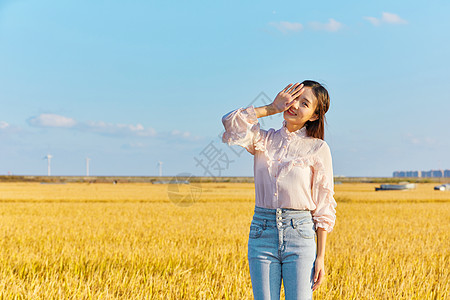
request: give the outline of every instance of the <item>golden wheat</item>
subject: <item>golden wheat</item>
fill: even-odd
[[[191,203],[178,203],[168,198],[168,185],[136,184],[68,184],[0,183],[0,233],[1,237],[0,270],[0,294],[2,299],[253,299],[247,261],[247,248],[248,232],[254,208],[254,184],[202,184],[200,198]],[[420,184],[415,191],[374,192],[375,184],[336,184],[337,224],[327,239],[326,263],[327,281],[314,293],[316,299],[444,299],[449,293],[449,242],[450,192],[432,191],[433,184]]]

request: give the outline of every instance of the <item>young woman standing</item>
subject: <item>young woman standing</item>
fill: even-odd
[[[234,110],[223,116],[222,121],[225,128],[222,141],[230,145],[240,145],[254,156],[255,205],[253,218],[250,227],[248,243],[248,258],[254,298],[267,300],[280,299],[281,281],[283,280],[286,299],[312,299],[312,293],[322,282],[325,275],[324,259],[327,233],[332,231],[336,219],[335,212],[336,202],[333,197],[334,193],[332,162],[330,148],[324,140],[324,128],[325,114],[329,109],[330,100],[327,90],[318,82],[307,80],[300,83],[290,84],[279,93],[271,104],[259,107],[251,106]],[[278,113],[283,113],[283,127],[277,130],[271,128],[267,130],[261,129],[257,119]]]

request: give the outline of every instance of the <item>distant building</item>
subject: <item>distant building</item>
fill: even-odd
[[[443,177],[443,175],[444,171],[442,170],[433,170],[431,171],[432,173],[432,177]]]
[[[433,178],[444,177],[450,177],[450,169],[445,169],[447,170],[439,170],[419,171],[394,171],[393,173],[393,177],[416,177],[421,178],[419,177],[428,178],[435,177]]]
[[[404,177],[404,172],[400,171],[394,171],[393,173],[393,177]]]
[[[422,171],[422,177],[428,177],[426,178],[432,177],[432,172],[430,171]]]
[[[406,177],[421,177],[421,171],[406,171]]]

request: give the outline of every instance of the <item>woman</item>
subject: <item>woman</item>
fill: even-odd
[[[281,280],[283,280],[286,299],[312,299],[312,293],[322,282],[325,275],[324,259],[327,233],[332,231],[335,221],[335,207],[332,162],[329,146],[323,139],[325,115],[329,107],[330,100],[327,90],[320,84],[314,81],[307,80],[300,83],[290,84],[279,93],[271,104],[259,107],[250,106],[232,111],[222,117],[224,128],[223,142],[233,145],[240,145],[254,156],[255,207],[248,240],[248,258],[254,299],[280,299]],[[283,113],[283,127],[277,130],[271,129],[267,130],[261,129],[257,119],[278,113]]]

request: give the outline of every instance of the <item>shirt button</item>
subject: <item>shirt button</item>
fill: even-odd
[[[274,195],[276,196],[277,194],[275,191]]]
[[[283,218],[280,216],[279,215],[278,220],[281,220]]]
[[[281,227],[282,225],[281,221],[280,223],[279,221],[278,226]]]

